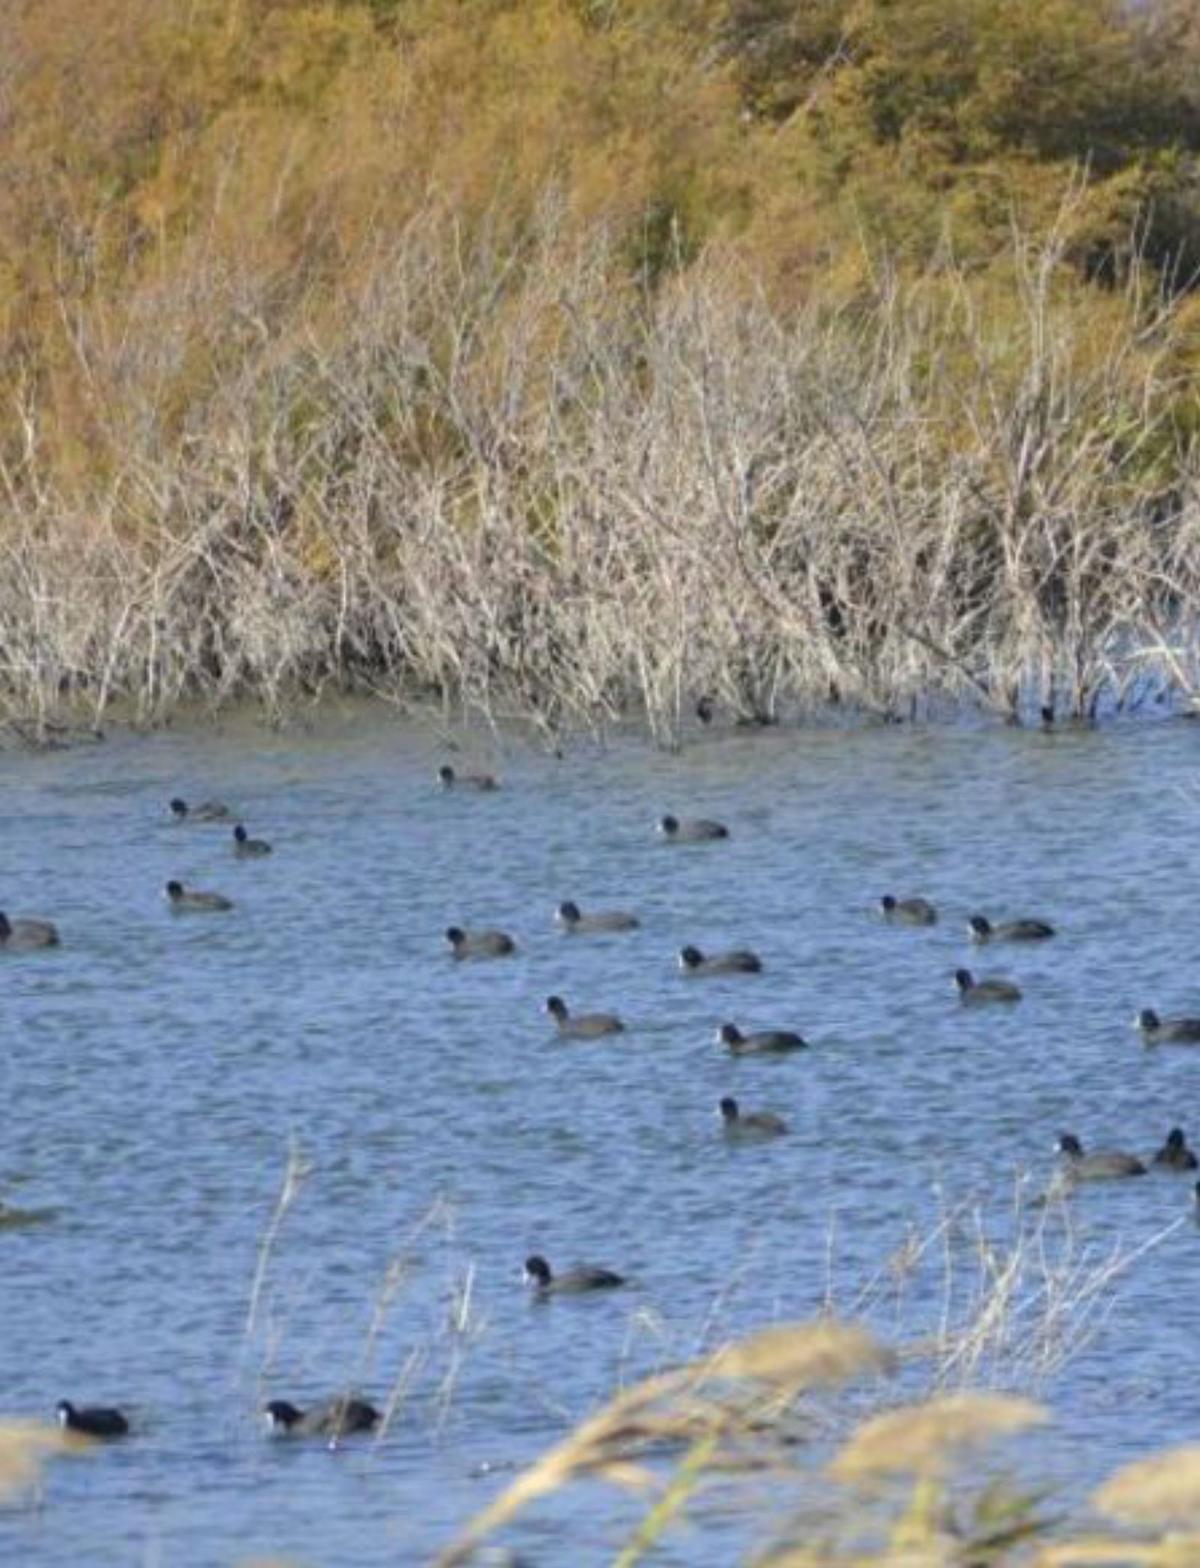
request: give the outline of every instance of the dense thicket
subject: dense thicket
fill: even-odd
[[[300,679],[373,678],[416,645],[412,620],[393,636],[357,614],[354,584],[390,581],[392,618],[416,567],[396,579],[398,515],[451,518],[451,542],[494,514],[551,565],[587,491],[604,493],[618,453],[598,450],[594,420],[681,428],[724,409],[683,488],[729,519],[729,484],[756,549],[796,513],[786,485],[834,455],[844,470],[823,504],[825,565],[776,552],[777,662],[793,662],[798,571],[826,610],[864,595],[883,535],[849,539],[832,503],[918,532],[970,470],[978,516],[963,536],[966,608],[996,579],[995,512],[1057,539],[1063,505],[1173,519],[1191,505],[1200,294],[1200,14],[1179,0],[372,0],[14,0],[0,9],[0,464],[8,570],[0,613],[10,688],[138,695],[211,687],[227,693]],[[288,602],[291,654],[254,643],[228,595],[234,566]],[[594,681],[584,708],[683,684],[644,649]],[[823,683],[896,696],[881,642],[857,626],[859,677],[831,667]],[[677,523],[636,490],[647,465],[604,504],[665,540]],[[967,684],[993,686],[992,643],[941,650]],[[499,642],[538,644],[512,583]],[[1029,646],[1002,635],[1006,673],[1036,646],[1047,670],[1059,655],[1042,629]],[[1036,591],[1044,609],[1066,601],[1054,550]],[[419,662],[435,685],[454,685],[466,652]],[[161,598],[184,552],[207,551],[179,597]],[[69,586],[83,559],[97,582],[94,615]],[[902,441],[899,419],[937,421],[918,443]],[[485,684],[509,656],[492,648],[476,673]],[[579,589],[601,603],[612,585],[585,575]],[[781,402],[761,409],[753,365]],[[935,639],[914,619],[909,651]],[[1096,423],[1076,452],[1082,410]]]

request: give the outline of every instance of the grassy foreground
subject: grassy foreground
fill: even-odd
[[[1077,1229],[1069,1190],[1055,1187],[1030,1204],[1020,1176],[1003,1227],[971,1198],[946,1205],[930,1230],[909,1229],[901,1245],[845,1296],[830,1271],[822,1313],[810,1322],[776,1322],[685,1361],[673,1361],[621,1390],[508,1484],[434,1559],[433,1568],[469,1568],[483,1546],[554,1495],[572,1487],[608,1486],[636,1500],[642,1520],[613,1552],[612,1568],[653,1562],[657,1545],[686,1527],[698,1561],[710,1560],[712,1520],[741,1521],[756,1542],[739,1561],[747,1568],[1100,1568],[1191,1568],[1200,1552],[1200,1446],[1190,1445],[1142,1458],[1114,1474],[1094,1492],[1088,1519],[1065,1519],[1046,1490],[1019,1479],[1021,1466],[996,1462],[993,1445],[1010,1444],[1054,1419],[1039,1395],[1105,1328],[1126,1276],[1194,1220],[1186,1215],[1135,1241],[1101,1251]],[[475,1268],[469,1264],[457,1279],[450,1313],[394,1363],[374,1443],[388,1443],[398,1423],[441,1436],[467,1357],[488,1352],[473,1303]],[[257,1420],[281,1342],[273,1295],[293,1269],[280,1244],[314,1167],[293,1141],[278,1194],[265,1224],[249,1290],[238,1376],[246,1420]],[[101,1458],[105,1444],[42,1422],[0,1417],[0,1507],[41,1502],[47,1466],[68,1458]],[[432,1237],[454,1234],[453,1208],[439,1198],[416,1220],[383,1270],[349,1388],[379,1386],[378,1341]],[[423,1364],[433,1375],[422,1392],[416,1375]],[[155,1441],[149,1427],[127,1441]],[[888,1344],[874,1325],[890,1323]]]
[[[469,1564],[479,1543],[543,1497],[586,1479],[603,1481],[650,1499],[642,1525],[613,1561],[616,1568],[652,1560],[654,1548],[702,1491],[743,1485],[773,1519],[793,1513],[748,1560],[756,1568],[1088,1568],[1111,1564],[1183,1568],[1200,1560],[1200,1446],[1191,1445],[1142,1459],[1116,1472],[1093,1494],[1094,1509],[1112,1526],[1074,1529],[1048,1514],[1044,1498],[988,1473],[980,1449],[1048,1422],[1051,1413],[1030,1398],[991,1392],[954,1392],[883,1410],[858,1425],[823,1466],[808,1453],[807,1404],[831,1388],[891,1371],[895,1357],[861,1327],[831,1320],[775,1326],[670,1374],[653,1377],[624,1392],[521,1475],[437,1560],[437,1568]],[[675,1456],[665,1474],[650,1458],[665,1453]]]

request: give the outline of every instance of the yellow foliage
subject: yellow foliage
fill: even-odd
[[[1154,212],[1156,256],[1200,256],[1200,209],[1190,157],[1200,146],[1200,30],[1183,0],[1164,0],[1151,22],[1107,0],[805,0],[387,0],[15,0],[0,8],[0,160],[16,174],[0,186],[0,357],[41,414],[42,457],[59,483],[104,484],[130,422],[172,447],[240,372],[312,338],[337,341],[352,327],[355,297],[371,286],[416,215],[432,204],[517,243],[548,190],[562,203],[570,233],[610,241],[627,277],[642,288],[711,253],[738,256],[784,302],[817,289],[844,301],[865,283],[864,236],[924,265],[946,246],[983,271],[1007,247],[1014,215],[1035,229],[1053,222],[1071,169],[1087,166],[1090,198],[1079,205],[1073,259],[1080,271],[1109,282],[1126,263],[1138,212]],[[0,455],[19,449],[26,433],[8,403],[0,417]]]

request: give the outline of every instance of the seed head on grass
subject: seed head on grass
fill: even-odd
[[[1050,1416],[1044,1407],[1026,1398],[992,1393],[958,1393],[940,1396],[921,1404],[900,1407],[866,1420],[852,1435],[828,1467],[831,1475],[840,1480],[853,1481],[889,1475],[918,1475],[941,1474],[966,1448],[982,1445],[998,1437],[1007,1436],[1047,1422]]]
[[[0,1423],[0,1503],[36,1485],[47,1457],[57,1453],[83,1453],[95,1446],[89,1440],[47,1423],[3,1419]]]
[[[768,1328],[718,1352],[707,1364],[710,1374],[731,1379],[748,1379],[800,1388],[836,1385],[860,1374],[890,1372],[896,1358],[865,1330],[855,1325],[821,1321],[779,1325]]]
[[[1200,1444],[1179,1447],[1137,1461],[1119,1470],[1095,1492],[1093,1500],[1101,1512],[1124,1523],[1163,1527],[1200,1527]],[[1193,1560],[1200,1563],[1200,1552]]]

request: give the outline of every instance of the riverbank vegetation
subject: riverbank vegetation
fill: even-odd
[[[743,719],[841,705],[891,718],[967,702],[1007,717],[1089,715],[1199,695],[1200,526],[1200,31],[1191,5],[1014,0],[747,0],[467,0],[100,0],[6,6],[0,21],[0,364],[0,687],[5,711],[37,732],[63,717],[162,719],[183,701],[259,700],[271,713],[334,688],[532,717],[550,732],[638,714],[669,736],[701,692]]]

